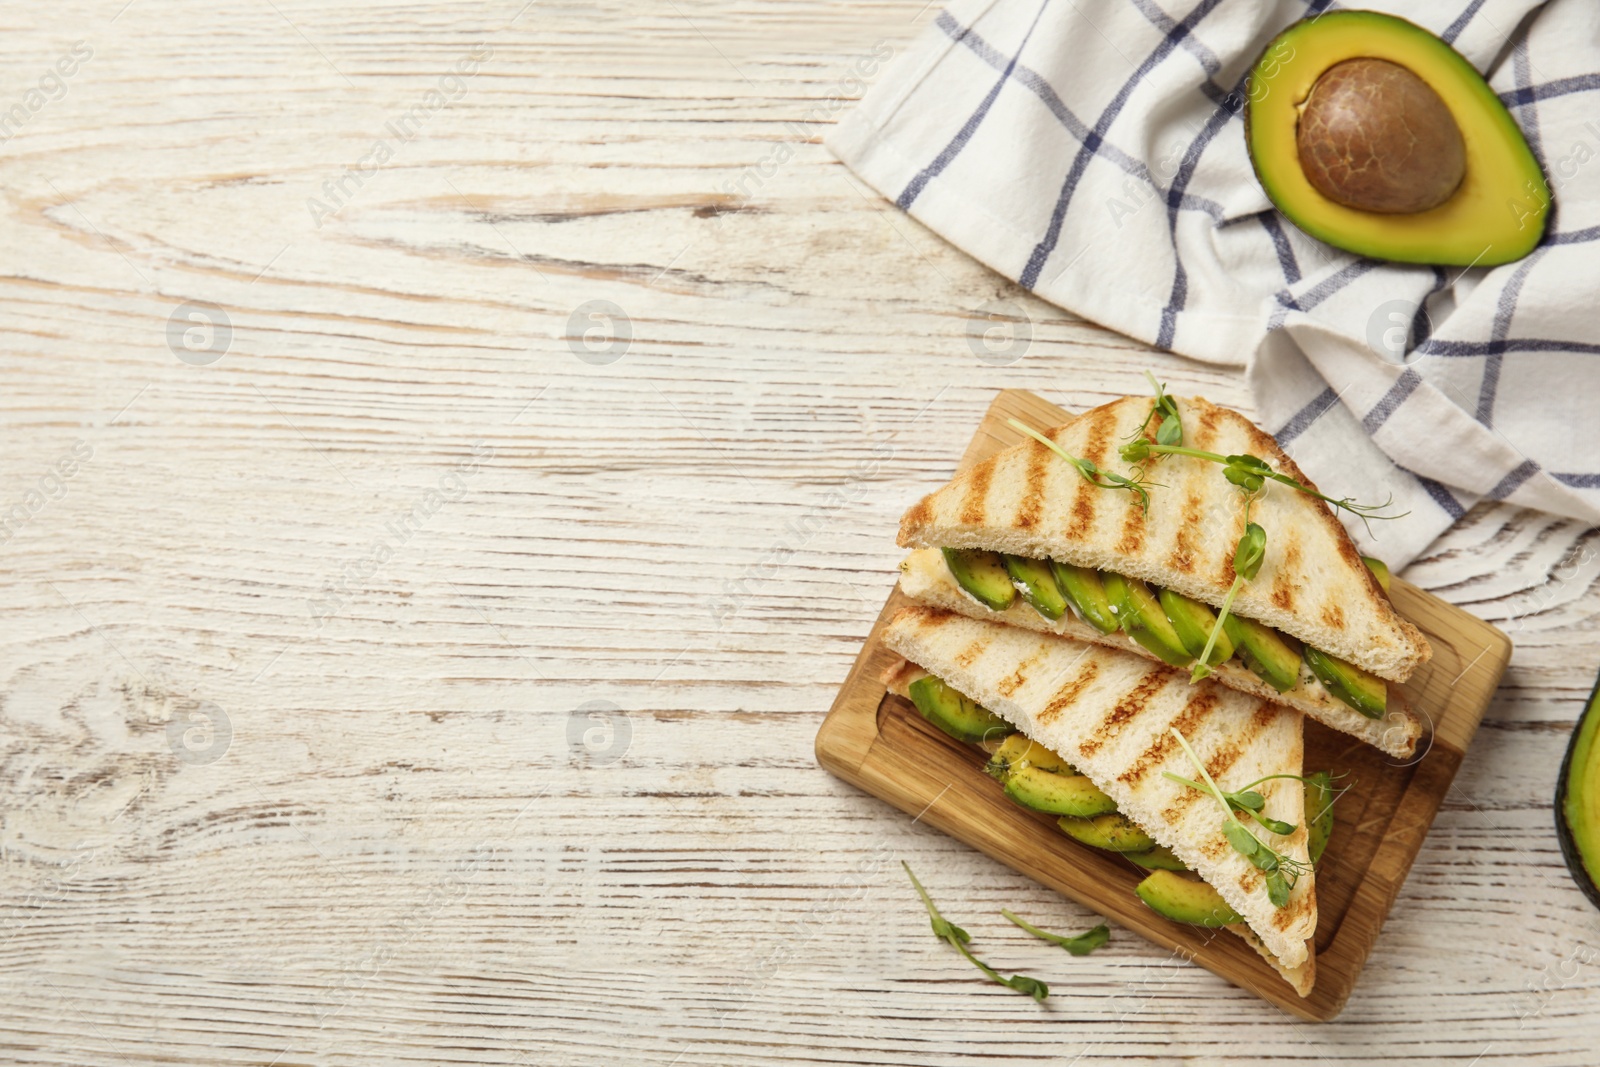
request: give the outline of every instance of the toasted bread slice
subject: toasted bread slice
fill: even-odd
[[[1014,724],[1021,732],[1056,751],[1112,798],[1123,812],[1215,888],[1284,967],[1292,970],[1307,962],[1317,921],[1314,875],[1309,869],[1298,879],[1284,908],[1271,903],[1263,874],[1230,845],[1223,833],[1224,815],[1213,799],[1164,777],[1164,770],[1192,778],[1197,772],[1170,731],[1180,730],[1222,788],[1237,788],[1271,774],[1302,774],[1302,733],[1299,713],[1209,682],[1191,685],[1186,674],[1126,652],[916,605],[899,612],[882,633],[885,645]],[[1266,799],[1265,814],[1296,825],[1290,836],[1273,835],[1257,824],[1251,829],[1277,852],[1309,868],[1303,787],[1292,779],[1277,779],[1254,786]]]
[[[1395,685],[1389,682],[1388,711],[1382,719],[1369,719],[1328,692],[1303,663],[1299,684],[1280,694],[1236,659],[1214,667],[1212,676],[1221,684],[1259,698],[1284,704],[1336,730],[1347,733],[1398,758],[1411,758],[1422,731],[1421,721]],[[979,620],[991,620],[1105,645],[1156,660],[1155,655],[1120,631],[1105,635],[1070,611],[1054,622],[1046,618],[1019,597],[1008,609],[997,612],[976,601],[956,583],[938,550],[918,549],[901,563],[900,588],[916,602],[955,611]]]
[[[1143,471],[1150,482],[1148,514],[1132,492],[1094,486],[1046,446],[1031,440],[980,462],[912,507],[903,517],[898,540],[902,547],[982,548],[1117,572],[1154,583],[1219,608],[1234,579],[1233,556],[1245,524],[1243,497],[1214,462],[1183,456],[1152,457]],[[1424,635],[1396,612],[1327,504],[1270,479],[1256,496],[1250,515],[1267,533],[1266,557],[1257,576],[1243,585],[1231,609],[1390,681],[1402,682],[1432,654]],[[1177,399],[1187,446],[1221,454],[1253,454],[1311,489],[1315,487],[1271,437],[1236,412],[1197,398]],[[1150,398],[1127,397],[1096,408],[1044,434],[1069,454],[1125,476],[1134,472],[1118,455],[1118,446],[1138,433],[1151,410]]]

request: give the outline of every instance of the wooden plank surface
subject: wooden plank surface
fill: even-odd
[[[1565,739],[1599,664],[1595,535],[1571,524],[1492,505],[1475,509],[1405,577],[1513,634],[1517,653],[1347,1009],[1332,1025],[1304,1025],[1128,933],[1082,961],[1037,944],[994,918],[1010,906],[1061,929],[1090,923],[1090,913],[816,767],[811,739],[873,620],[899,557],[891,532],[906,504],[945,479],[993,392],[1024,387],[1075,410],[1142,388],[1147,366],[1178,390],[1250,410],[1239,375],[1152,352],[1021,294],[863,189],[817,143],[881,48],[898,53],[937,13],[919,1],[454,5],[72,1],[17,9],[0,41],[7,109],[83,42],[92,52],[1,146],[0,511],[26,509],[4,537],[0,645],[0,1062],[35,1064],[744,1064],[1194,1063],[1589,1064],[1600,1010],[1600,917],[1569,882],[1554,842],[1549,801]],[[987,986],[933,937],[897,866],[905,858],[1002,966],[1050,971],[1050,1007]],[[403,140],[386,132],[483,43],[493,49],[459,95]],[[1008,365],[978,359],[992,301],[1014,308],[1030,340]],[[227,314],[226,352],[204,363],[223,331],[174,313],[203,300]],[[630,324],[625,352],[595,305],[616,304]],[[340,180],[349,196],[326,218],[307,205]]]
[[[1319,1022],[1335,1018],[1343,1008],[1503,675],[1513,647],[1503,632],[1397,578],[1391,589],[1396,608],[1426,634],[1433,655],[1400,689],[1429,726],[1416,754],[1402,761],[1309,720],[1305,728],[1305,772],[1328,771],[1346,788],[1335,810],[1335,830],[1317,869],[1316,984],[1309,997],[1301,998],[1246,944],[1232,936],[1164,921],[1137,900],[1133,889],[1148,872],[1116,855],[1065,840],[1050,817],[1018,809],[982,771],[983,755],[976,747],[955,742],[925,722],[909,703],[886,692],[885,671],[901,658],[881,642],[882,629],[911,600],[894,587],[816,738],[817,760],[831,772],[1181,956],[1256,994],[1290,1014]],[[1013,419],[1041,428],[1064,424],[1075,415],[1022,390],[1004,390],[991,402],[963,455],[959,471],[1027,439],[1009,421]]]

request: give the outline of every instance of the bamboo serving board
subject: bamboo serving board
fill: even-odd
[[[909,602],[895,586],[816,738],[816,758],[825,769],[857,786],[1267,1000],[1294,1015],[1311,1020],[1330,1020],[1342,1010],[1510,658],[1511,641],[1503,632],[1427,593],[1396,579],[1390,592],[1397,609],[1427,634],[1434,655],[1402,689],[1429,726],[1415,757],[1403,762],[1308,719],[1305,724],[1305,770],[1331,770],[1351,786],[1336,805],[1334,833],[1316,871],[1319,922],[1315,937],[1316,981],[1312,994],[1303,1000],[1244,941],[1232,934],[1169,922],[1149,909],[1133,893],[1146,872],[1115,854],[1076,843],[1058,830],[1052,817],[1012,804],[983,770],[984,752],[951,739],[922,719],[910,704],[888,693],[880,678],[897,657],[879,642],[885,622]],[[960,470],[1024,439],[1005,423],[1011,416],[1037,427],[1056,426],[1072,417],[1067,412],[1026,391],[1009,390],[993,401],[961,461]]]

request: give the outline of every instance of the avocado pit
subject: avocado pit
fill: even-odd
[[[1381,214],[1408,214],[1434,209],[1452,197],[1466,174],[1466,152],[1460,129],[1445,102],[1426,82],[1404,66],[1374,58],[1354,58],[1337,63],[1322,73],[1299,109],[1296,136],[1299,161],[1306,178],[1324,197],[1350,208]]]

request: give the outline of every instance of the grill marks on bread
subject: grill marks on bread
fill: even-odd
[[[1044,445],[1030,439],[1026,473],[1025,491],[1016,518],[1016,524],[1019,528],[1030,529],[1038,524],[1042,509],[1049,461],[1055,458],[1054,453]]]
[[[1042,723],[1049,723],[1060,717],[1063,712],[1073,705],[1098,676],[1100,663],[1095,659],[1089,659],[1072,679],[1059,689],[1037,716]]]
[[[987,462],[974,467],[965,493],[962,499],[959,515],[960,521],[967,524],[978,525],[984,521],[986,513],[986,501],[995,463]]]
[[[1080,744],[1085,755],[1092,756],[1107,743],[1113,740],[1124,727],[1147,707],[1157,692],[1174,677],[1171,670],[1163,666],[1151,669],[1119,700]]]

